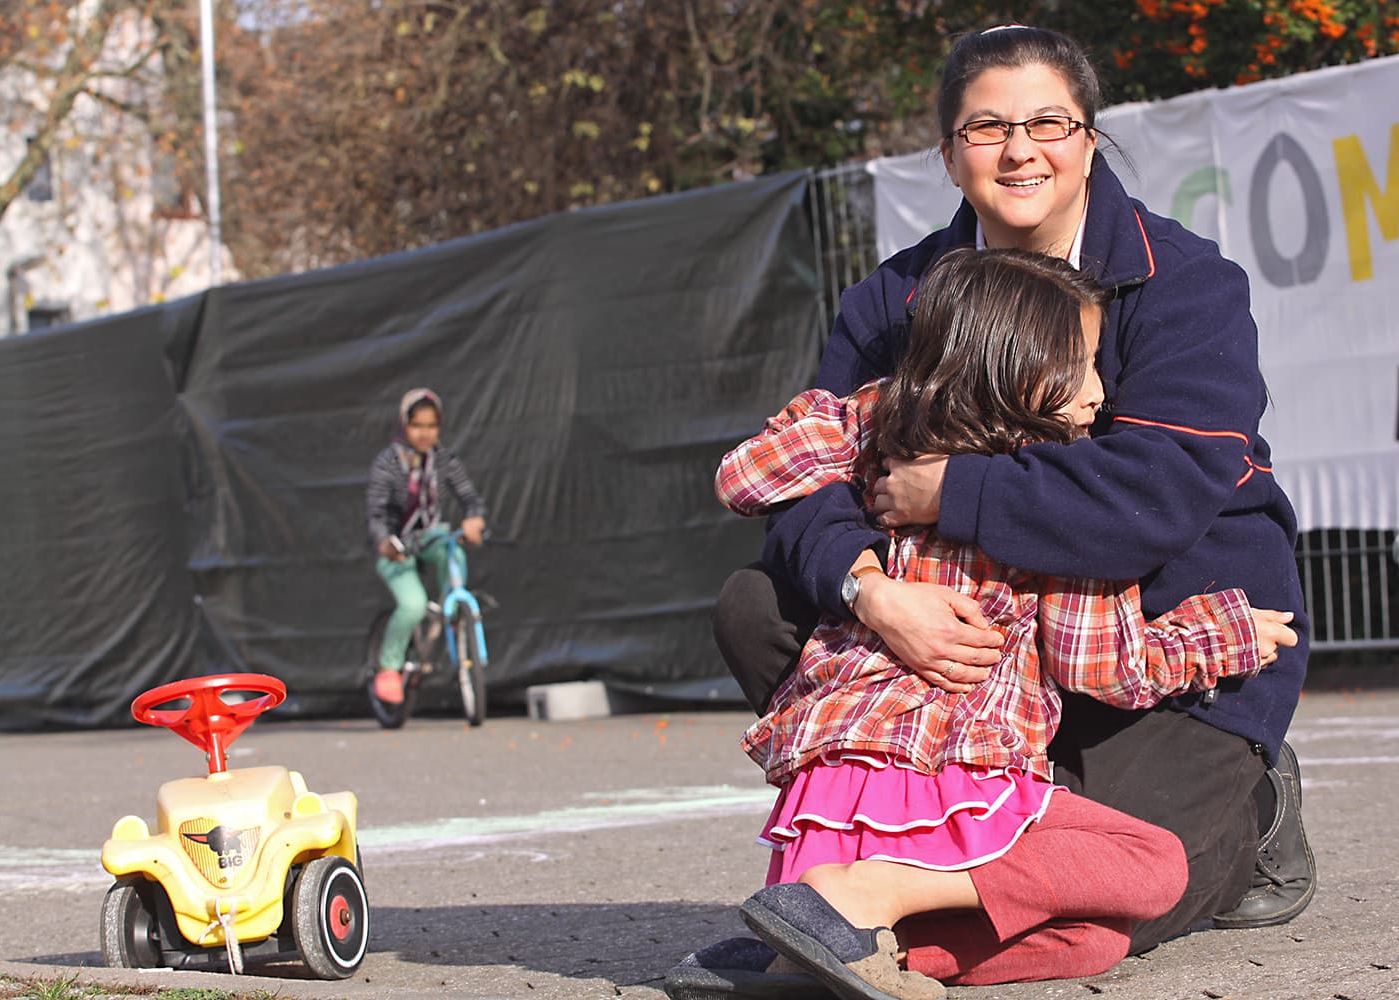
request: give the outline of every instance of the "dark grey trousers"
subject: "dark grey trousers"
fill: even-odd
[[[1219,730],[1187,714],[1164,708],[1124,712],[1080,695],[1065,694],[1061,727],[1049,749],[1056,782],[1092,799],[1176,833],[1185,847],[1189,866],[1187,889],[1179,904],[1167,915],[1139,926],[1133,934],[1133,955],[1209,921],[1213,915],[1234,909],[1248,888],[1256,861],[1259,827],[1253,791],[1265,774],[1265,760],[1245,739]],[[795,666],[801,650],[820,614],[792,587],[775,579],[758,563],[730,575],[715,606],[713,626],[718,648],[755,711],[762,713],[778,684]]]

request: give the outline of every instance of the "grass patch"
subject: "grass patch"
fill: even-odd
[[[245,992],[236,992],[213,988],[162,988],[151,986],[98,985],[80,983],[78,974],[66,977],[52,978],[37,977],[16,978],[9,976],[0,976],[0,1000],[119,1000],[130,997],[140,997],[149,1000],[278,1000],[278,993],[262,989]]]
[[[30,980],[5,980],[6,992],[2,995],[20,1000],[86,1000],[99,996],[102,992],[95,987],[78,983],[78,975],[51,979],[37,978]]]

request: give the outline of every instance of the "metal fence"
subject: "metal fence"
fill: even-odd
[[[1399,535],[1393,530],[1322,529],[1305,533],[1299,539],[1297,554],[1307,607],[1313,622],[1313,646],[1319,650],[1399,649]]]
[[[811,223],[822,281],[823,298],[822,321],[825,330],[829,330],[839,308],[839,298],[842,291],[871,273],[879,262],[876,241],[873,179],[861,163],[827,169],[816,173],[810,201]]]
[[[1296,555],[1307,607],[1313,624],[1313,649],[1317,652],[1399,649],[1399,534],[1394,530],[1322,529],[1300,535]],[[840,291],[872,272],[879,262],[875,233],[873,180],[862,164],[856,163],[816,172],[810,201],[811,223],[823,285],[823,325],[828,331],[838,310]]]

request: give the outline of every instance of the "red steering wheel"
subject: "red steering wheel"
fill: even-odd
[[[226,771],[226,750],[260,714],[281,704],[286,698],[286,687],[279,679],[265,674],[243,673],[196,677],[170,683],[145,692],[132,701],[132,716],[140,723],[168,728],[207,753],[210,774]],[[227,703],[221,695],[231,691],[256,693],[259,697],[235,703]],[[181,699],[189,699],[188,706],[169,708],[157,707]]]

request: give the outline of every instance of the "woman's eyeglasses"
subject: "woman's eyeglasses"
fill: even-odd
[[[1088,127],[1082,122],[1066,116],[1049,115],[1016,122],[1012,122],[990,119],[972,121],[953,131],[951,135],[962,137],[969,145],[992,145],[1006,143],[1016,127],[1023,126],[1029,138],[1037,142],[1052,142],[1066,139],[1075,132]]]

